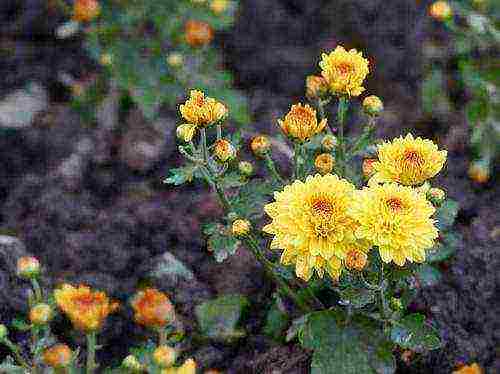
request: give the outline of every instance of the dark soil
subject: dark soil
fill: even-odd
[[[38,118],[31,129],[0,133],[0,226],[2,233],[18,235],[28,252],[38,256],[46,267],[46,281],[51,284],[66,281],[87,283],[105,290],[125,303],[146,271],[156,264],[167,250],[195,274],[190,282],[167,277],[157,280],[157,286],[170,293],[187,333],[195,328],[193,309],[197,303],[219,294],[238,293],[248,295],[253,306],[244,324],[249,336],[235,346],[215,344],[199,348],[192,353],[203,368],[218,367],[232,373],[308,373],[310,355],[296,345],[280,345],[261,335],[263,308],[273,291],[256,261],[242,248],[224,264],[217,264],[207,251],[200,230],[201,223],[212,221],[219,211],[214,197],[201,186],[173,188],[160,184],[167,168],[178,161],[166,147],[151,166],[139,172],[131,167],[114,149],[122,140],[121,135],[106,134],[87,127],[68,106],[67,94],[58,80],[61,72],[69,72],[78,78],[95,68],[82,49],[80,40],[58,41],[53,37],[54,28],[62,18],[42,0],[1,1],[0,8],[0,97],[34,79],[49,89],[52,100],[49,111]],[[475,185],[466,176],[468,161],[467,126],[459,109],[445,122],[423,117],[420,108],[419,91],[422,42],[442,33],[425,15],[427,1],[370,0],[342,1],[244,0],[234,29],[219,37],[227,66],[235,73],[238,86],[248,94],[257,129],[273,133],[277,117],[282,115],[292,102],[303,97],[305,75],[316,72],[319,53],[339,43],[363,49],[375,64],[366,89],[383,97],[387,108],[378,130],[380,136],[394,136],[411,129],[416,133],[436,138],[450,150],[448,166],[440,180],[451,198],[461,202],[457,228],[464,238],[454,258],[443,266],[444,277],[442,284],[421,290],[415,306],[432,319],[441,331],[445,346],[409,366],[399,362],[400,373],[449,373],[458,363],[476,361],[491,373],[500,372],[500,303],[499,299],[500,189],[494,177],[486,186]],[[0,254],[0,322],[9,322],[15,314],[23,309],[26,286],[13,277],[13,259],[2,250]],[[113,317],[101,339],[108,341],[107,350],[100,358],[107,361],[112,355],[126,356],[128,347],[144,339],[144,331],[133,324],[127,307],[117,316]],[[62,339],[70,340],[64,321],[57,321],[56,328]],[[68,162],[76,163],[75,172],[67,173]],[[106,149],[103,155],[93,149]]]

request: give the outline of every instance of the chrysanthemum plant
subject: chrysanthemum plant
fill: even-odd
[[[232,25],[238,5],[238,0],[211,0],[203,1],[181,0],[131,0],[119,1],[75,0],[71,8],[66,0],[57,0],[58,5],[71,17],[71,21],[61,26],[57,33],[60,38],[65,38],[79,32],[83,35],[87,51],[101,67],[99,74],[86,81],[73,81],[71,77],[65,77],[72,88],[75,107],[90,120],[94,119],[96,106],[106,98],[118,94],[124,109],[134,103],[149,120],[155,119],[162,105],[173,108],[183,96],[186,88],[196,84],[208,92],[224,99],[231,110],[232,118],[238,122],[248,121],[246,101],[243,95],[232,87],[232,75],[227,71],[223,70],[220,55],[213,45],[215,33]]]
[[[424,49],[424,67],[426,74],[423,82],[422,99],[425,111],[437,117],[451,110],[464,108],[471,130],[472,160],[468,172],[471,179],[480,184],[487,183],[492,174],[495,162],[500,156],[500,81],[497,60],[493,57],[500,47],[500,25],[498,21],[500,12],[494,1],[482,0],[463,0],[459,1],[436,1],[429,7],[429,15],[445,27],[449,34],[450,46],[445,48],[429,41]],[[452,91],[464,91],[465,105],[459,101],[458,108],[452,98],[458,94]],[[450,66],[457,71],[449,71]]]
[[[103,348],[98,342],[99,335],[102,331],[109,315],[117,311],[120,307],[118,303],[109,299],[105,293],[83,285],[75,286],[64,284],[49,294],[45,293],[40,281],[41,269],[39,261],[33,257],[23,257],[18,260],[17,273],[20,278],[30,283],[28,304],[29,308],[28,318],[17,318],[12,321],[13,329],[26,335],[18,345],[13,341],[11,331],[4,325],[0,323],[0,343],[10,351],[10,355],[0,364],[0,372],[12,374],[72,374],[83,373],[87,374],[104,373],[196,374],[196,362],[189,357],[180,365],[176,364],[181,353],[177,346],[182,337],[182,332],[175,327],[175,313],[173,305],[165,294],[153,288],[146,288],[139,291],[133,297],[130,303],[134,313],[135,322],[148,329],[156,336],[141,347],[131,349],[131,354],[125,358],[119,368],[105,368],[98,364],[96,357],[96,351]],[[73,348],[59,341],[51,330],[51,324],[55,319],[67,317],[75,331],[86,337],[86,346]]]
[[[269,303],[270,312],[262,330],[278,339],[298,339],[303,346],[313,350],[312,373],[386,373],[395,371],[395,352],[406,350],[422,353],[440,346],[439,334],[423,314],[408,310],[413,295],[424,279],[437,276],[437,269],[430,266],[429,261],[443,259],[450,254],[439,249],[440,227],[451,227],[457,206],[446,202],[444,191],[430,184],[445,164],[446,153],[431,141],[408,135],[374,145],[374,128],[384,105],[377,96],[369,95],[363,99],[364,127],[359,137],[346,137],[349,114],[358,108],[357,99],[365,91],[363,84],[369,73],[368,61],[356,50],[347,51],[340,46],[328,54],[323,54],[320,64],[321,76],[308,76],[306,85],[309,104],[295,104],[277,124],[289,141],[291,173],[281,171],[273,160],[273,141],[261,134],[250,141],[249,148],[268,171],[265,178],[252,178],[254,164],[243,158],[242,140],[237,131],[230,135],[223,130],[227,111],[223,103],[196,90],[191,91],[189,98],[179,109],[185,123],[178,126],[179,150],[186,160],[183,166],[171,170],[166,183],[178,185],[198,179],[205,182],[215,191],[224,211],[221,221],[208,224],[204,231],[208,238],[208,249],[218,262],[237,253],[238,248],[250,250],[276,286],[276,293]],[[332,109],[336,110],[336,116],[326,118]]]

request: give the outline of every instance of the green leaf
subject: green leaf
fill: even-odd
[[[241,242],[232,235],[230,229],[218,223],[212,223],[204,226],[203,233],[208,236],[207,245],[209,251],[213,253],[215,258],[217,262],[222,262],[227,259],[229,255],[234,255],[239,247]]]
[[[441,345],[441,342],[437,333],[434,328],[426,324],[424,316],[417,313],[415,314],[411,314],[406,316],[391,328],[390,336],[392,341],[405,349],[411,349],[417,351],[438,349]]]
[[[12,321],[11,323],[12,327],[19,331],[28,331],[31,329],[31,325],[25,320],[19,317],[15,317]]]
[[[0,373],[18,374],[22,374],[26,373],[26,371],[23,367],[15,365],[10,363],[5,362],[0,364]]]
[[[276,296],[274,301],[269,310],[267,314],[265,325],[263,329],[264,334],[278,341],[283,341],[283,334],[289,324],[290,320],[288,313],[287,313],[280,297]]]
[[[263,206],[271,200],[272,194],[277,187],[268,181],[265,181],[261,179],[254,179],[240,189],[239,193],[231,199],[232,205],[236,214],[242,217],[253,220],[262,217],[264,214]]]
[[[244,178],[238,173],[238,172],[235,171],[227,173],[221,178],[220,182],[223,189],[233,188],[240,187],[246,184],[248,181]]]
[[[460,234],[452,232],[446,232],[441,238],[435,245],[432,249],[427,252],[426,257],[426,263],[432,263],[441,262],[448,259],[456,252],[456,248],[458,244],[461,239]]]
[[[438,269],[433,266],[426,264],[422,264],[417,267],[415,271],[415,276],[419,282],[423,287],[430,287],[435,285],[439,283],[442,277],[441,273]]]
[[[196,165],[188,165],[183,167],[170,169],[169,171],[171,175],[165,179],[164,178],[164,183],[169,184],[177,185],[181,185],[188,182],[192,182],[193,179],[198,168]]]
[[[440,208],[438,208],[436,215],[437,222],[436,227],[441,231],[451,228],[455,220],[459,210],[459,203],[451,199],[447,199]]]
[[[210,339],[227,342],[232,342],[246,335],[245,331],[238,328],[238,324],[244,313],[249,306],[249,303],[246,297],[241,295],[225,295],[212,300],[207,301],[195,307],[195,313],[200,330],[202,334]]]
[[[390,344],[384,341],[382,337],[373,330],[371,325],[359,325],[354,323],[350,325],[344,325],[344,316],[338,311],[331,310],[327,311],[316,312],[309,315],[303,332],[303,345],[307,348],[313,349],[314,351],[311,367],[311,374],[358,374],[393,373],[395,369],[394,360],[391,355]]]
[[[339,293],[340,299],[339,304],[346,306],[350,305],[354,308],[361,308],[365,306],[374,302],[375,300],[375,296],[374,292],[365,288],[358,288],[351,287],[344,290],[340,290]]]

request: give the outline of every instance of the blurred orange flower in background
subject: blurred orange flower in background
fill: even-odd
[[[165,294],[153,288],[146,288],[146,289],[139,291],[133,298],[131,303],[135,313],[134,318],[137,323],[152,328],[163,328],[175,319],[175,313],[173,305]]]

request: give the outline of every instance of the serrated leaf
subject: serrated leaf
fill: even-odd
[[[401,347],[407,349],[411,349],[417,351],[438,349],[441,344],[439,337],[435,329],[425,323],[425,317],[420,314],[416,313],[406,316],[391,328],[390,336],[392,341]]]
[[[231,200],[234,211],[240,216],[253,220],[262,217],[264,214],[263,206],[271,200],[273,191],[278,188],[268,181],[264,181],[261,179],[253,179],[239,190],[239,194],[234,197]]]
[[[215,258],[217,262],[222,262],[227,259],[229,255],[234,255],[239,247],[241,243],[238,239],[231,235],[229,229],[221,224],[215,223],[204,225],[203,233],[208,236],[207,245],[209,251],[213,253]]]
[[[223,189],[233,188],[240,187],[248,183],[248,180],[240,175],[240,173],[233,171],[235,172],[230,172],[225,174],[220,180],[220,183]]]
[[[448,259],[456,252],[456,248],[460,239],[460,234],[452,232],[448,232],[443,235],[441,239],[436,243],[434,247],[427,252],[426,257],[426,262],[429,263],[441,262]]]
[[[171,175],[165,179],[164,178],[164,183],[169,184],[177,185],[181,185],[185,183],[192,182],[193,179],[198,168],[196,165],[188,165],[183,167],[170,169],[169,171]]]
[[[246,297],[241,295],[225,295],[212,300],[207,301],[195,307],[195,313],[200,330],[202,334],[210,339],[227,342],[231,342],[245,336],[245,331],[239,328],[238,325],[244,313],[249,306],[249,303]]]
[[[436,225],[439,230],[442,231],[449,229],[453,224],[455,220],[459,210],[459,203],[451,199],[447,199],[440,208],[437,209],[436,216],[437,223]]]
[[[340,298],[339,303],[342,305],[346,306],[350,305],[354,308],[361,308],[365,306],[374,302],[375,300],[375,296],[374,292],[369,290],[365,288],[355,288],[351,287],[344,290],[340,290],[339,293]]]
[[[278,341],[283,341],[283,334],[290,322],[290,318],[282,303],[281,299],[278,295],[275,299],[268,312],[266,317],[266,321],[263,330],[264,334]]]

